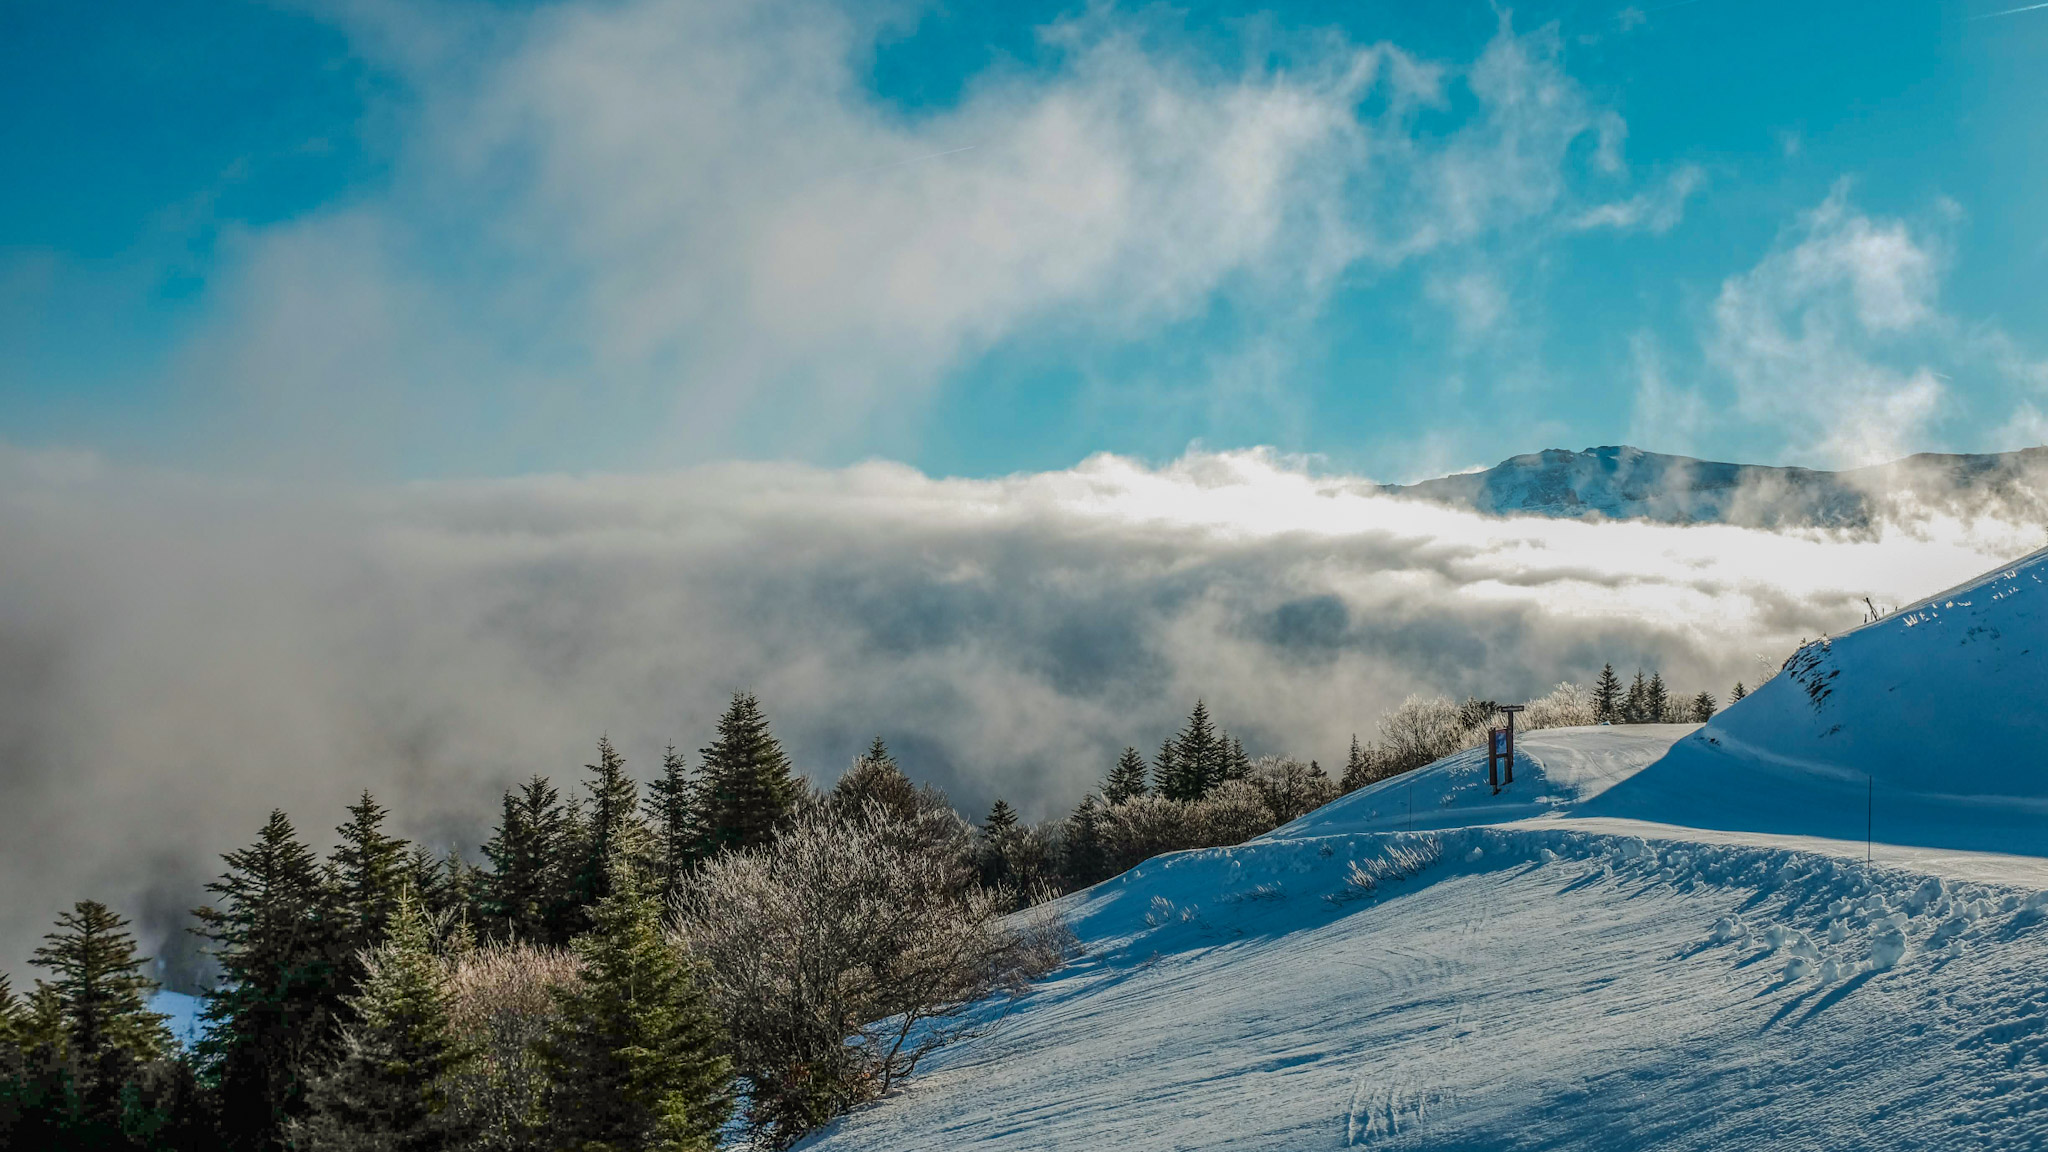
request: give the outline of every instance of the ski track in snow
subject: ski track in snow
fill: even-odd
[[[2036,975],[2048,961],[2048,930],[2029,896],[1997,886],[1935,882],[1906,871],[1779,849],[1669,844],[1559,830],[1468,829],[1413,834],[1444,839],[1444,863],[1369,900],[1333,906],[1350,860],[1403,833],[1280,840],[1164,858],[1082,896],[1071,910],[1091,952],[1031,992],[992,1035],[940,1054],[904,1093],[853,1115],[809,1147],[820,1149],[1076,1148],[1760,1148],[1764,1147],[2025,1148],[2048,1142],[2048,991]],[[1144,925],[1151,895],[1217,893],[1191,920]],[[1895,967],[1867,970],[1878,937],[1901,915],[1908,947]],[[1278,878],[1285,896],[1231,904],[1228,893]],[[1825,982],[1815,973],[1829,958],[1852,970]],[[1795,952],[1811,951],[1806,975],[1787,974]],[[1732,939],[1715,939],[1720,918],[1735,923]]]
[[[1089,1149],[1515,1149],[2048,1148],[2048,896],[2048,800],[2048,776],[2032,766],[2048,737],[2048,614],[2035,613],[2048,563],[2043,552],[1853,632],[1820,641],[1712,724],[1552,730],[1523,737],[1515,785],[1495,796],[1477,749],[1350,795],[1244,846],[1166,855],[1058,903],[1084,946],[1077,959],[1020,998],[992,1031],[938,1054],[896,1095],[852,1114],[803,1146],[816,1150]],[[1362,896],[1349,882],[1354,863],[1386,879]]]

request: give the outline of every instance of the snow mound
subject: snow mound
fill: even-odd
[[[1550,729],[1517,734],[1514,781],[1495,792],[1489,781],[1486,750],[1477,747],[1456,753],[1425,767],[1353,792],[1271,833],[1267,838],[1289,838],[1307,834],[1441,828],[1512,821],[1569,812],[1636,774],[1666,754],[1675,741],[1694,731],[1696,725],[1633,725]]]
[[[1800,650],[1777,675],[1641,771],[1580,806],[1580,815],[1624,817],[1705,828],[1830,837],[1923,847],[2048,855],[2048,778],[2039,763],[2048,744],[2048,549],[1839,636],[1814,641]]]

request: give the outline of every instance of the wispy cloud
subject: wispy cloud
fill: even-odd
[[[1056,343],[1066,362],[1194,324],[1219,307],[1242,319],[1197,360],[1226,367],[1215,390],[1241,389],[1244,364],[1281,374],[1338,285],[1439,255],[1471,267],[1498,241],[1591,227],[1668,229],[1696,180],[1686,169],[1653,191],[1632,195],[1622,155],[1626,124],[1567,73],[1555,28],[1500,29],[1473,60],[1448,62],[1318,31],[1279,40],[1269,62],[1217,59],[1164,19],[1102,7],[1042,29],[1044,62],[972,78],[956,104],[908,113],[870,92],[862,67],[885,28],[848,8],[813,0],[628,0],[555,4],[532,12],[363,4],[340,8],[356,42],[407,94],[391,121],[398,144],[387,184],[328,212],[230,236],[206,303],[209,321],[178,361],[189,394],[210,398],[233,451],[296,465],[311,445],[389,465],[434,455],[507,457],[560,441],[628,444],[636,462],[769,452],[802,457],[864,447],[989,350],[1035,339]]]

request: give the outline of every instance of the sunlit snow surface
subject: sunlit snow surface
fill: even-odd
[[[848,1118],[810,1145],[818,1149],[1813,1148],[2030,1148],[2048,1145],[2048,903],[2039,733],[2048,710],[2040,555],[1821,646],[1709,725],[1571,729],[1526,734],[1515,785],[1495,796],[1476,751],[1353,795],[1244,846],[1165,856],[1062,903],[1085,953],[1018,1001],[990,1034],[940,1054],[901,1092]]]

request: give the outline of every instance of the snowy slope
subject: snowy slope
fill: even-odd
[[[1070,910],[1089,955],[1032,992],[992,1035],[944,1053],[901,1094],[850,1117],[812,1146],[817,1149],[1138,1149],[1539,1148],[2035,1148],[2048,1138],[2048,993],[2031,974],[2048,960],[2048,928],[2022,894],[1773,849],[1664,844],[1554,830],[1480,829],[1276,840],[1161,859],[1074,899]],[[1434,844],[1441,862],[1368,898],[1336,904],[1353,861]]]
[[[1843,635],[1814,642],[1795,656],[1786,669],[1643,771],[1580,808],[1581,815],[1631,817],[1711,828],[1863,839],[1867,820],[1880,843],[2048,855],[2048,630],[2048,550]]]
[[[2048,1140],[2048,892],[2048,785],[2030,759],[2048,703],[2041,667],[2048,559],[2038,554],[1867,627],[1809,648],[1781,674],[1707,725],[1569,729],[1525,734],[1515,784],[1494,796],[1475,751],[1351,795],[1240,847],[1163,856],[1062,903],[1085,954],[1013,1005],[994,1032],[942,1053],[900,1093],[850,1117],[812,1142],[816,1149],[1603,1148],[2039,1148]],[[1876,863],[1862,861],[1866,787],[1876,799]]]

